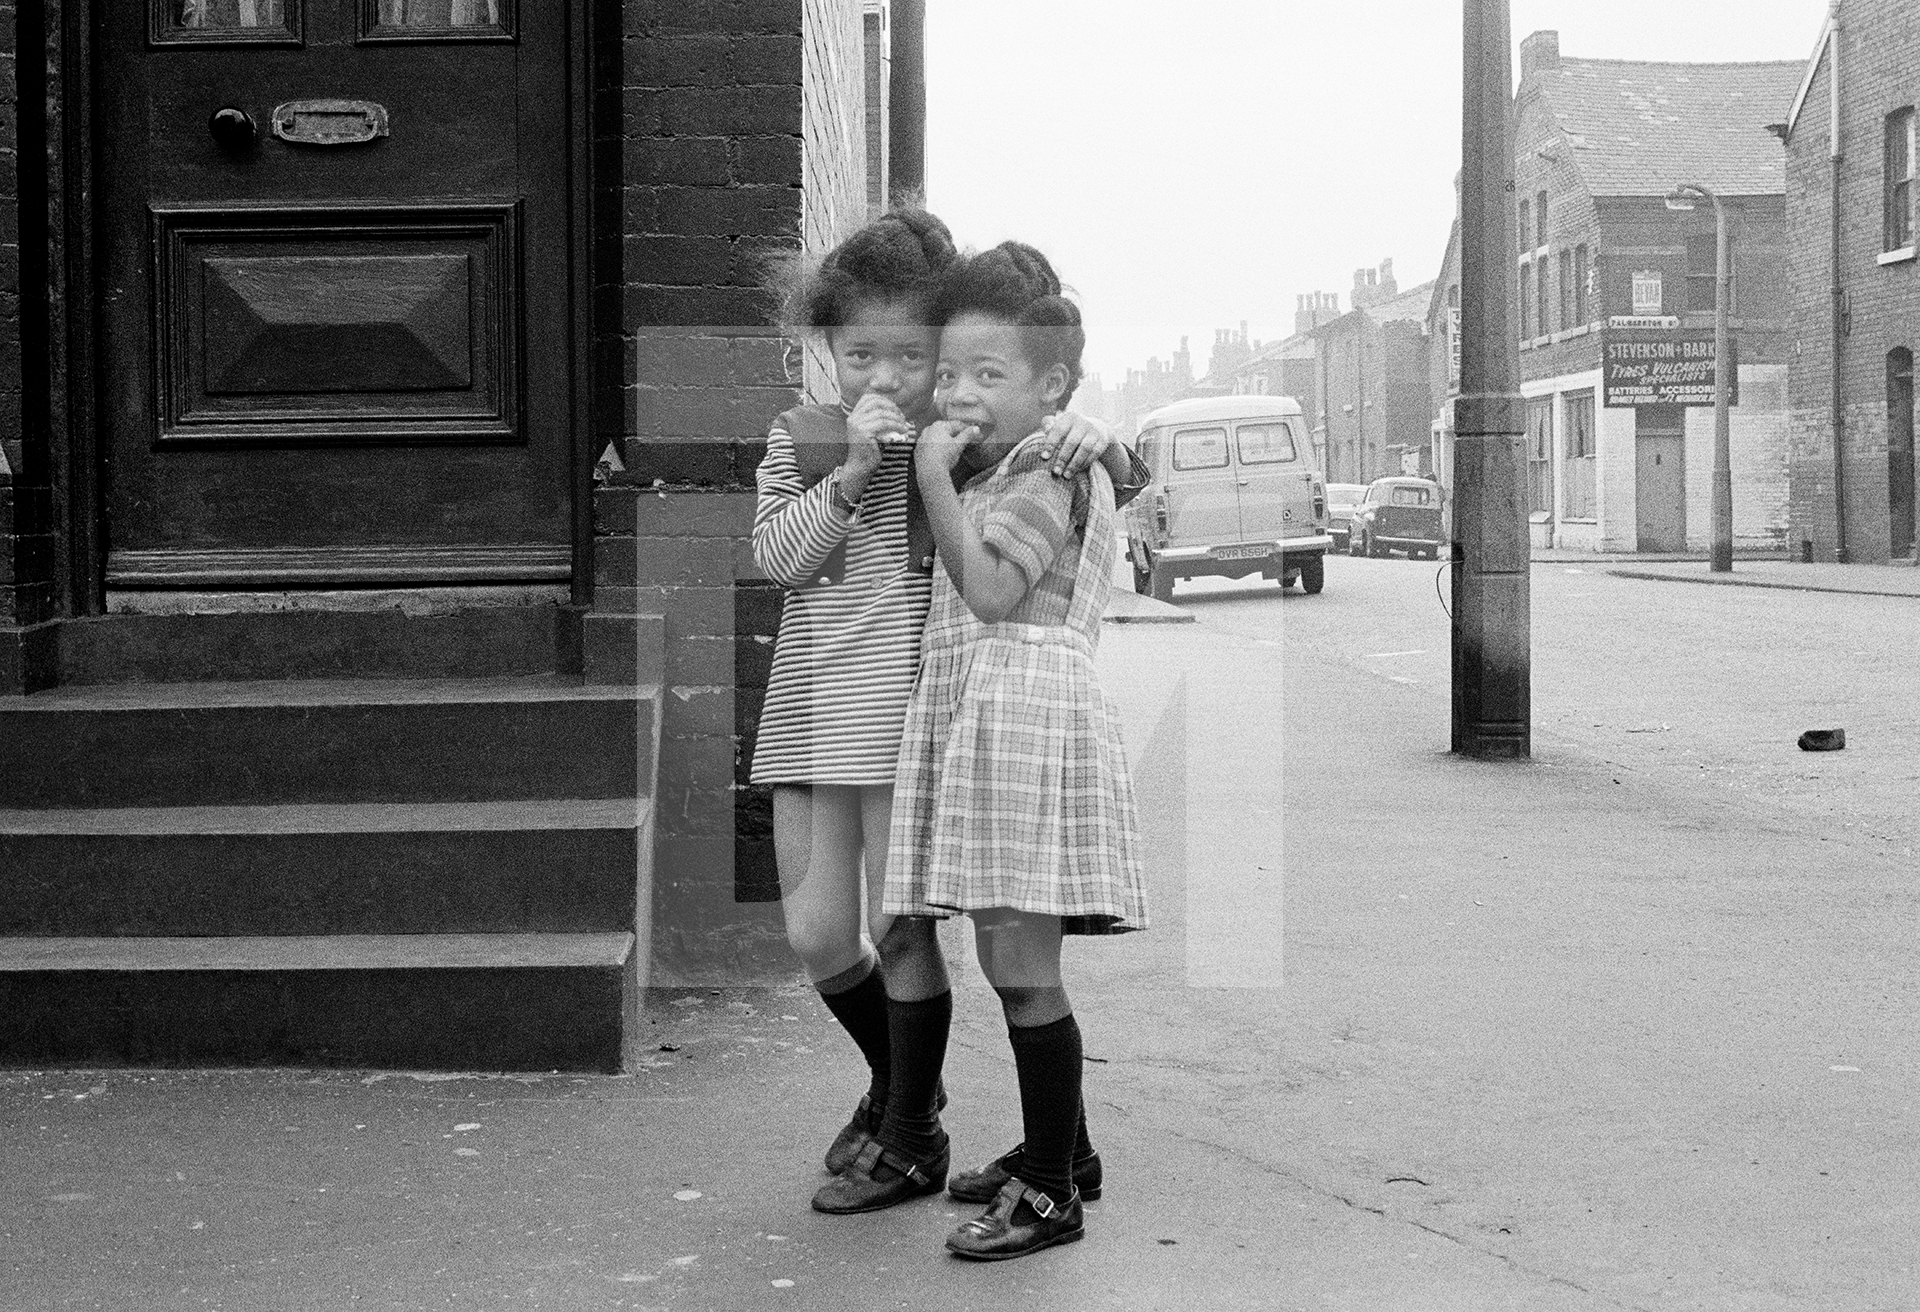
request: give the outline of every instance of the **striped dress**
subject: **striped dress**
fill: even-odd
[[[883,909],[890,914],[927,915],[1001,908],[1061,916],[1064,933],[1109,934],[1144,928],[1148,920],[1136,812],[1117,710],[1100,685],[1093,660],[1116,554],[1114,505],[1107,472],[1097,464],[1072,482],[1055,479],[1031,442],[1018,446],[995,470],[970,482],[962,492],[962,508],[988,545],[1030,580],[1029,590],[1006,620],[990,625],[977,620],[943,568],[937,570],[920,676],[909,708],[894,797]]]
[[[792,589],[785,600],[767,696],[752,754],[751,781],[757,784],[885,785],[894,781],[906,710],[916,673],[934,580],[907,568],[907,494],[913,476],[910,446],[888,446],[852,517],[832,504],[828,479],[806,488],[792,437],[776,421],[756,475],[758,498],[752,543],[756,564],[769,577]],[[838,582],[820,584],[814,573],[843,540],[847,559]]]

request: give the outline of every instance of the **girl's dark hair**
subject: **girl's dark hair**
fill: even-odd
[[[1010,240],[987,251],[964,258],[944,278],[934,303],[933,324],[942,327],[961,314],[978,313],[1001,319],[1022,329],[1023,344],[1030,362],[1038,371],[1061,364],[1067,372],[1067,388],[1059,402],[1064,407],[1082,379],[1085,333],[1078,307],[1063,295],[1062,284],[1047,258],[1032,246]]]
[[[825,332],[846,325],[860,301],[877,298],[923,297],[930,302],[943,276],[960,256],[945,222],[923,209],[902,206],[869,223],[815,262],[799,255],[774,260],[768,282],[781,301],[781,323],[793,332]]]

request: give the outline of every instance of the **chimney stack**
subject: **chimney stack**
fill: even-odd
[[[1541,30],[1533,33],[1523,40],[1520,49],[1520,76],[1523,81],[1538,73],[1559,67],[1560,61],[1559,37],[1557,30]]]

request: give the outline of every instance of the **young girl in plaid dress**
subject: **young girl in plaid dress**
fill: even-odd
[[[934,292],[958,255],[945,224],[925,211],[900,208],[861,229],[819,261],[780,270],[787,325],[825,347],[835,369],[839,404],[798,406],[774,420],[760,467],[752,549],[760,569],[788,588],[767,695],[752,752],[752,782],[772,785],[774,839],[789,940],[828,1007],[867,1059],[868,1090],[827,1151],[826,1166],[838,1176],[813,1199],[826,1212],[872,1211],[945,1184],[946,1138],[938,1122],[939,1080],[951,1014],[951,994],[930,921],[886,917],[878,907],[897,758],[933,588],[933,551],[913,474],[915,432],[932,420],[937,333],[931,315]],[[1132,455],[1085,422],[1061,415],[1045,437],[1063,474],[1102,454],[1127,470]],[[882,1145],[913,1174],[875,1169]]]
[[[1116,711],[1101,687],[1093,661],[1116,553],[1113,491],[1106,471],[1096,466],[1073,480],[1055,479],[1031,432],[1068,400],[1080,376],[1084,331],[1047,259],[1029,246],[1009,242],[963,263],[947,276],[936,314],[942,325],[937,397],[944,418],[921,433],[916,474],[940,560],[896,781],[884,911],[905,920],[964,911],[974,919],[979,960],[1003,1005],[1016,1064],[1025,1135],[1019,1148],[953,1184],[956,1197],[992,1200],[984,1215],[954,1230],[946,1247],[958,1256],[999,1260],[1079,1238],[1084,1230],[1081,1183],[1098,1192],[1097,1158],[1090,1177],[1081,1094],[1082,1043],[1059,970],[1062,934],[1112,934],[1145,927],[1147,919],[1134,803]],[[972,475],[956,492],[953,470]]]

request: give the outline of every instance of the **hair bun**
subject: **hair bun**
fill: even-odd
[[[904,207],[889,211],[866,225],[816,262],[797,255],[775,258],[769,270],[768,285],[783,301],[781,321],[791,329],[820,331],[844,326],[860,302],[870,298],[921,298],[930,303],[944,275],[961,258],[946,223],[923,209]]]

